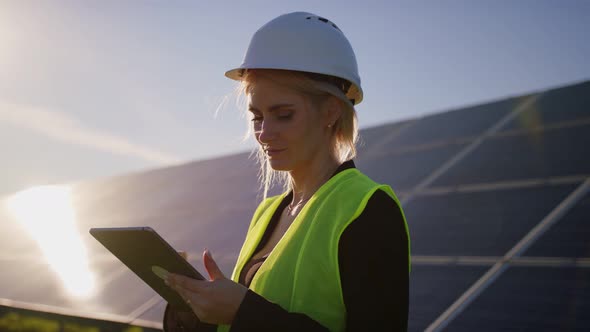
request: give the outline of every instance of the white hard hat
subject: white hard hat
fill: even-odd
[[[332,22],[322,17],[306,12],[294,12],[279,16],[264,25],[253,35],[243,61],[239,67],[225,72],[226,77],[239,81],[246,69],[278,69],[299,71],[334,76],[348,81],[351,85],[345,93],[354,105],[362,102],[363,96],[356,58],[351,45],[341,30]]]

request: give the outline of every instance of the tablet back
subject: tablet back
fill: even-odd
[[[149,227],[122,227],[118,228],[91,228],[89,232],[99,242],[172,306],[181,311],[191,311],[190,307],[184,301],[180,295],[165,284],[164,280],[154,273],[154,267],[164,269],[169,272],[183,275],[197,279],[205,279],[202,275],[153,229]]]

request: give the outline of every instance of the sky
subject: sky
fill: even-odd
[[[235,100],[236,83],[226,78],[224,72],[240,64],[252,34],[261,26],[278,15],[294,11],[306,11],[328,18],[340,27],[355,49],[365,98],[357,109],[361,129],[574,83],[590,79],[590,1],[503,0],[497,1],[311,1],[271,1],[87,0],[1,0],[0,6],[0,197],[34,186],[86,181],[171,166],[250,150],[255,145],[252,138],[245,138],[248,122]]]

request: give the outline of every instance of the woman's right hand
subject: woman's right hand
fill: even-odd
[[[231,324],[239,307],[244,299],[248,289],[244,286],[227,278],[219,268],[208,250],[205,250],[203,254],[203,262],[210,277],[209,280],[199,280],[172,273],[167,274],[165,278],[167,285],[180,294],[201,321],[211,324]]]

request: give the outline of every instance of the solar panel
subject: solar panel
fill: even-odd
[[[590,269],[586,268],[518,267],[511,267],[497,279],[459,315],[444,329],[448,331],[491,331],[558,331],[562,332],[573,331],[587,331],[590,323]]]
[[[413,265],[410,277],[410,301],[408,331],[422,331],[448,307],[459,296],[474,282],[485,272],[486,268],[478,266],[431,266]]]
[[[580,201],[564,216],[535,242],[523,255],[528,256],[563,257],[571,257],[575,258],[590,257],[590,224],[589,220],[590,212],[590,194],[588,194]]]
[[[47,268],[42,259],[40,259],[33,261],[30,259],[17,259],[19,258],[11,260],[5,259],[1,261],[2,269],[2,273],[0,273],[0,285],[11,285],[11,287],[0,287],[0,299],[20,299],[20,296],[26,295],[27,293],[31,292],[31,287],[28,285],[34,285],[37,280]],[[19,280],[19,283],[15,283],[14,280]]]
[[[543,93],[534,105],[523,112],[501,130],[505,131],[519,129],[531,129],[542,125],[544,126],[567,122],[590,121],[590,81],[580,84],[553,90]]]
[[[519,105],[519,99],[515,98],[492,102],[428,116],[416,122],[406,129],[400,136],[395,139],[394,144],[404,146],[411,146],[443,141],[451,141],[463,138],[472,138],[480,135]]]
[[[452,144],[425,150],[411,151],[400,153],[375,155],[358,160],[357,167],[378,182],[391,185],[394,190],[403,190],[410,189],[414,187],[437,168],[453,156],[465,146],[465,144]]]
[[[88,303],[83,303],[75,308],[81,309],[92,308],[94,312],[105,314],[113,314],[123,316],[128,316],[134,312],[145,303],[155,297],[160,298],[159,295],[128,269],[121,262],[115,261],[117,269],[94,269],[97,273],[97,293],[92,297]],[[120,295],[125,293],[125,297]]]
[[[421,196],[409,202],[404,208],[409,227],[412,244],[412,253],[416,255],[485,256],[502,256],[537,224],[577,186],[573,185],[558,185],[532,188],[509,189],[490,191],[453,193],[446,195]]]
[[[38,246],[34,239],[29,236],[28,235],[24,227],[12,218],[10,218],[0,215],[0,221],[2,228],[2,232],[0,232],[0,242],[2,245],[2,249],[0,252],[0,257],[14,257],[15,255],[32,254],[39,254]]]
[[[590,142],[590,124],[539,132],[529,135],[524,134],[503,136],[496,136],[485,140],[481,146],[468,155],[460,162],[449,170],[433,183],[433,186],[446,186],[475,183],[517,180],[536,178],[571,176],[584,176],[590,174],[590,156],[587,142]]]
[[[132,284],[127,285],[118,289],[119,293],[110,291],[120,285],[117,281],[112,284],[103,282],[104,273],[96,272],[97,290],[96,296],[85,296],[82,292],[82,276],[75,271],[61,271],[65,274],[59,274],[47,263],[40,260],[38,262],[24,261],[2,262],[4,285],[11,285],[11,287],[3,287],[1,297],[15,300],[20,303],[48,306],[78,312],[85,312],[89,314],[100,313],[123,315],[123,313],[133,311],[141,301],[133,301],[137,297],[141,297],[143,289]],[[109,298],[103,296],[118,297],[122,291],[130,292],[129,297],[119,299],[115,302],[104,300]]]
[[[362,155],[367,152],[367,150],[372,148],[377,145],[383,145],[390,144],[392,139],[399,133],[402,128],[412,121],[401,121],[393,124],[389,124],[377,126],[360,130],[359,134],[358,151],[359,155]]]
[[[163,300],[145,312],[140,315],[137,319],[154,322],[161,322],[163,321],[165,309],[167,304],[166,301],[163,301]]]

